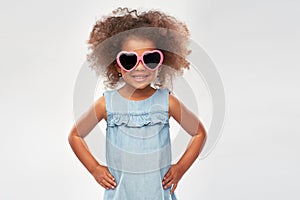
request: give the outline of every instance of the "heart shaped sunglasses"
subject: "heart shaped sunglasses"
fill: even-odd
[[[122,51],[118,53],[116,60],[117,60],[117,64],[124,70],[128,72],[133,70],[134,69],[138,66],[139,61],[142,61],[143,65],[148,69],[153,71],[157,69],[162,63],[164,58],[163,53],[159,50],[153,50],[149,51],[146,51],[140,56],[135,52]]]

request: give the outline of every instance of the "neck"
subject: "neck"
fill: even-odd
[[[149,85],[144,88],[141,89],[129,87],[126,85],[123,86],[123,87],[119,89],[120,94],[128,99],[137,100],[146,98],[152,95],[155,91],[156,90]]]

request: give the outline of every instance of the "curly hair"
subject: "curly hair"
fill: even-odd
[[[89,39],[87,42],[90,51],[87,56],[87,59],[90,63],[90,67],[99,75],[105,77],[104,85],[109,88],[115,88],[120,82],[120,78],[118,75],[116,57],[117,54],[121,49],[123,43],[127,38],[132,36],[152,41],[155,44],[156,48],[161,50],[164,55],[164,60],[162,66],[159,71],[158,77],[154,86],[161,87],[172,87],[173,78],[177,75],[182,75],[184,69],[189,69],[190,63],[185,59],[190,52],[188,45],[190,33],[185,23],[179,21],[175,18],[160,11],[154,10],[145,11],[140,13],[136,10],[130,10],[127,8],[118,8],[112,12],[112,14],[96,21],[90,34]]]

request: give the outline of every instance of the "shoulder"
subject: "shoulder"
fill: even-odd
[[[115,93],[117,90],[107,90],[103,92],[103,96],[107,98]]]
[[[168,96],[169,104],[169,110],[176,108],[179,108],[180,104],[180,101],[171,93],[170,92]]]
[[[171,93],[169,93],[168,102],[169,100],[169,117],[172,117],[177,120],[178,116],[182,115],[181,114],[180,112],[181,110],[181,106],[179,100]]]
[[[100,97],[95,101],[95,105],[98,107],[105,107],[105,98],[106,97],[102,96]]]
[[[176,97],[172,94],[169,94],[169,114],[170,118],[172,116],[176,121],[180,123],[181,121],[182,116],[182,112],[186,111],[185,110],[185,107],[181,101]]]
[[[165,94],[166,95],[170,93],[170,90],[167,88],[160,88],[156,89],[156,93],[157,92],[161,94]]]
[[[94,109],[99,120],[100,117],[100,119],[102,118],[106,118],[106,105],[105,98],[106,97],[102,96],[100,97],[95,101],[94,105]]]

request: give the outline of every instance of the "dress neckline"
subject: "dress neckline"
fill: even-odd
[[[116,92],[118,95],[119,96],[123,99],[127,101],[136,102],[141,102],[146,101],[150,99],[155,96],[158,92],[159,89],[155,89],[155,92],[148,97],[144,99],[138,100],[136,100],[128,99],[120,94],[119,90],[116,90]]]

